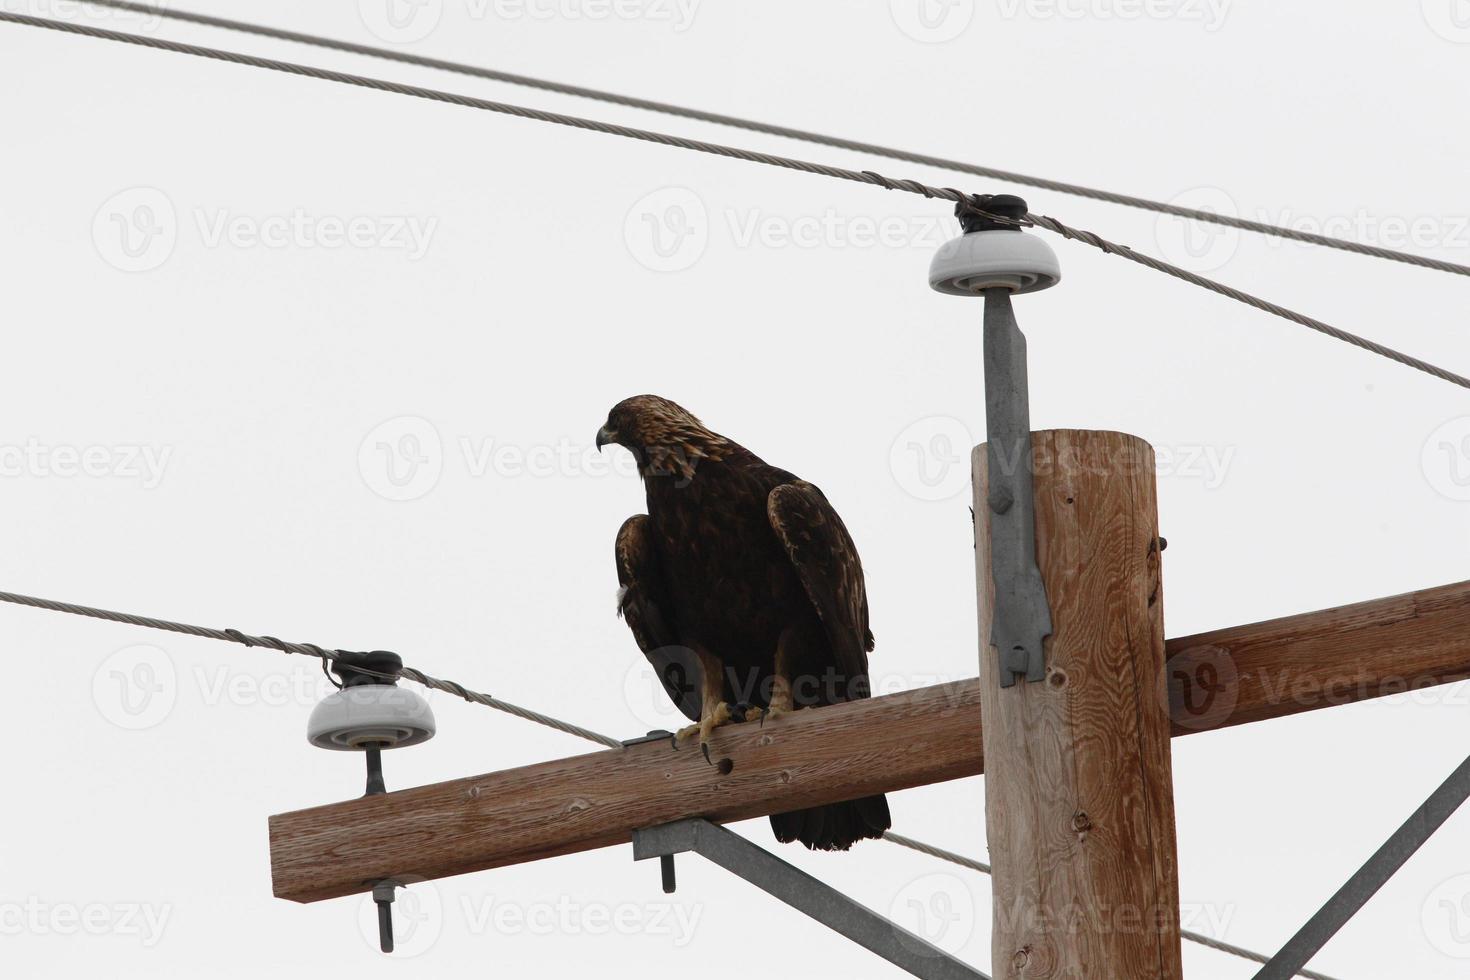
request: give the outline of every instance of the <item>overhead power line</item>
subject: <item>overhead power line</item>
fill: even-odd
[[[235,20],[123,0],[85,0],[92,5],[153,16],[469,76],[720,125],[1023,185],[1384,259],[1459,275],[1470,275],[1469,266],[1278,225],[1153,200],[881,145],[544,79]]]
[[[340,83],[685,149],[896,190],[959,203],[971,201],[971,196],[953,188],[930,186],[916,180],[889,178],[872,171],[859,171],[632,127],[311,66],[26,15],[0,12],[0,22],[9,22]],[[1074,229],[1053,218],[1028,213],[1027,222],[1170,275],[1470,390],[1470,379],[1362,337],[1110,241],[1090,232]]]
[[[300,654],[315,657],[325,662],[336,662],[342,651],[324,648],[314,644],[283,641],[271,636],[253,636],[234,629],[216,629],[0,591],[0,602],[9,603],[199,637],[237,643],[250,647],[263,647],[290,654]],[[380,674],[354,664],[353,671],[393,680],[401,678],[462,698],[562,732],[615,748],[621,747],[621,741],[467,688],[455,682],[444,680],[405,666],[395,675]]]
[[[271,636],[253,636],[234,629],[218,629],[0,591],[2,602],[146,628],[276,650],[283,653],[313,656],[327,663],[337,661],[343,652],[313,644],[284,641]],[[621,740],[466,688],[456,682],[443,680],[406,666],[395,675],[378,674],[353,663],[353,671],[382,677],[387,680],[406,679],[565,733],[612,748],[623,748]],[[986,874],[992,873],[989,864],[889,831],[883,837],[891,843]],[[1185,929],[1181,934],[1186,939],[1265,964],[1267,957]],[[1299,975],[1317,980],[1334,980],[1303,969]]]

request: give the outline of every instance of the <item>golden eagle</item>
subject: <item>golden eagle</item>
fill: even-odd
[[[634,453],[646,491],[648,513],[628,518],[617,534],[615,552],[620,589],[619,610],[674,702],[695,724],[675,735],[675,744],[696,734],[707,759],[712,730],[731,721],[774,718],[798,708],[869,697],[867,654],[874,647],[862,568],[853,541],[839,516],[818,487],[767,463],[740,445],[715,433],[672,400],[642,394],[615,405],[597,436],[597,447],[618,443]],[[770,816],[777,839],[821,850],[846,850],[857,840],[879,837],[891,824],[886,800],[882,795]]]

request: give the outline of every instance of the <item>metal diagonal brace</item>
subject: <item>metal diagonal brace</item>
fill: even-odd
[[[1297,975],[1306,964],[1470,796],[1470,758],[1466,758],[1445,781],[1256,975],[1254,980],[1288,980]]]
[[[1009,288],[991,288],[984,291],[983,353],[987,428],[988,498],[991,526],[990,568],[994,585],[995,603],[991,638],[1000,658],[1001,687],[1013,686],[1018,673],[1031,682],[1044,680],[1043,640],[1053,629],[1044,583],[1036,559],[1032,450],[1025,338],[1015,320]]]
[[[693,818],[633,832],[635,861],[666,856],[692,850],[922,980],[991,980],[988,976],[975,969],[740,836],[706,820]]]

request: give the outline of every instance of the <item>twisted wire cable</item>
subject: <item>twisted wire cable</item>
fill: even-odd
[[[1088,244],[1108,254],[1116,255],[1297,324],[1461,387],[1470,388],[1470,379],[1417,358],[1256,296],[1108,240],[1092,232],[1073,228],[1047,216],[1028,214],[1027,221],[1067,238]]]
[[[1242,218],[915,152],[651,100],[388,49],[218,17],[123,0],[85,0],[92,5],[301,44],[613,104],[972,175],[1243,230],[1459,275],[1470,275],[1469,266],[1255,220]]]
[[[340,660],[341,651],[321,647],[315,644],[284,641],[271,636],[253,636],[234,629],[216,629],[0,591],[0,602],[4,602],[159,630],[271,649],[285,653],[312,656],[327,662]],[[441,679],[405,665],[396,675],[375,672],[354,665],[352,670],[389,680],[403,678],[429,688],[451,694],[472,703],[483,705],[544,726],[614,748],[621,748],[621,741],[467,688],[457,682]]]
[[[930,186],[916,180],[889,178],[872,171],[859,171],[600,121],[289,62],[14,13],[0,12],[0,22],[10,22],[350,85],[684,149],[921,195],[970,205],[972,197],[954,188]],[[1470,388],[1470,380],[1424,361],[1110,241],[1095,234],[1070,228],[1056,219],[1028,213],[1030,223],[1183,280],[1462,387]]]
[[[988,875],[992,874],[992,867],[988,864],[891,831],[884,831],[883,838],[892,843]]]
[[[302,654],[333,663],[340,658],[341,651],[324,648],[315,644],[285,641],[269,636],[253,636],[234,629],[218,629],[0,591],[0,601],[25,606],[141,627],[277,650],[289,654]],[[619,740],[466,688],[456,682],[440,679],[409,667],[402,668],[397,675],[382,674],[353,665],[353,670],[390,680],[403,678],[568,734],[613,748],[623,747]],[[990,865],[888,830],[882,837],[891,843],[989,875],[993,872]],[[1267,963],[1269,957],[1184,929],[1180,934],[1189,940],[1262,963]],[[1316,980],[1334,980],[1321,974],[1303,970],[1298,975]]]

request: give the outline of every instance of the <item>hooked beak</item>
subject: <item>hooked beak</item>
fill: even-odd
[[[618,439],[618,433],[605,425],[598,430],[595,446],[600,451],[606,444],[616,444]]]

